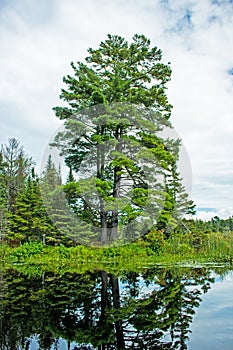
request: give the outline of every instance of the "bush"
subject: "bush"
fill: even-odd
[[[40,242],[29,242],[31,243],[26,243],[16,248],[14,248],[11,254],[11,256],[17,258],[19,261],[20,259],[21,258],[26,258],[32,255],[33,255],[37,254],[41,252],[43,248],[43,244]]]
[[[163,249],[164,245],[164,235],[162,231],[151,230],[145,237],[145,242],[147,242],[149,246],[154,252],[158,253]]]

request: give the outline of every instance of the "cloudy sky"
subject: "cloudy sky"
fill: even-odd
[[[63,76],[73,72],[70,67],[70,61],[83,60],[89,47],[98,48],[100,41],[105,40],[108,33],[121,35],[129,40],[135,33],[144,34],[151,39],[152,44],[163,50],[163,62],[170,61],[173,72],[168,88],[168,98],[173,105],[172,124],[183,141],[192,164],[192,198],[197,205],[199,217],[206,218],[216,215],[227,217],[233,214],[233,161],[232,157],[233,139],[233,0],[110,0],[0,0],[0,143],[6,143],[9,137],[16,137],[21,141],[27,151],[39,164],[48,141],[60,124],[51,108],[60,104],[59,97]]]

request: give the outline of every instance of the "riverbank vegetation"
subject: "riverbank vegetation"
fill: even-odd
[[[182,261],[199,262],[203,261],[232,263],[233,251],[233,217],[223,220],[216,216],[208,221],[180,218],[172,221],[173,227],[168,229],[160,225],[162,221],[170,220],[173,215],[172,211],[164,210],[160,216],[159,225],[155,225],[151,230],[139,238],[127,243],[119,240],[112,242],[110,246],[95,246],[81,244],[63,229],[62,231],[58,229],[47,212],[41,193],[41,184],[44,178],[49,178],[52,188],[47,190],[47,198],[51,198],[58,193],[56,189],[61,188],[65,189],[69,186],[73,186],[74,182],[67,182],[62,186],[60,174],[49,157],[45,171],[40,179],[32,169],[32,161],[28,158],[17,140],[11,139],[8,145],[3,146],[5,157],[1,164],[1,175],[0,179],[2,184],[1,191],[1,234],[0,257],[3,265],[11,265],[17,263],[35,264],[45,266],[55,265],[58,269],[62,266],[76,266],[80,264],[87,264],[101,268],[105,265],[112,264],[116,267],[139,266],[158,263],[173,263]],[[64,211],[56,214],[65,220]],[[11,165],[5,161],[11,157],[14,161]],[[85,235],[85,227],[82,234]],[[7,152],[11,153],[7,157]]]
[[[195,232],[195,234],[190,232],[185,234],[181,233],[173,233],[169,239],[164,239],[162,233],[153,231],[144,238],[132,243],[120,246],[104,247],[90,247],[79,245],[72,247],[67,247],[62,244],[55,246],[48,246],[44,245],[40,242],[32,242],[26,243],[18,247],[13,248],[8,245],[1,245],[0,252],[2,266],[8,267],[12,267],[16,265],[26,264],[27,268],[35,266],[43,270],[54,270],[58,272],[62,270],[69,270],[74,271],[78,269],[83,271],[90,270],[101,269],[117,271],[136,269],[157,264],[166,264],[187,263],[191,264],[208,263],[212,262],[232,264],[233,250],[233,232],[228,231],[222,232]]]

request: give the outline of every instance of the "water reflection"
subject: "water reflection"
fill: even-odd
[[[201,268],[181,268],[155,268],[151,269],[145,269],[141,273],[127,272],[118,277],[103,271],[89,272],[84,274],[72,273],[65,273],[61,275],[46,272],[39,276],[32,276],[12,270],[3,273],[2,278],[4,283],[1,294],[0,325],[0,350],[6,350],[26,349],[30,350],[41,349],[96,349],[100,350],[121,349],[187,349],[187,342],[193,316],[201,301],[202,294],[208,292],[213,281],[211,269]]]

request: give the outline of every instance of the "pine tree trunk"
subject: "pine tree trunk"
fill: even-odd
[[[100,213],[101,235],[100,240],[101,244],[105,244],[107,241],[107,214],[104,208],[104,202],[100,195],[99,197],[100,205]],[[105,156],[103,146],[98,144],[97,147],[97,177],[101,179],[103,179],[105,167]],[[101,135],[104,133],[104,129],[102,126],[100,131],[99,129],[99,131]]]
[[[111,218],[112,224],[111,231],[110,242],[113,242],[118,236],[118,210],[116,209],[117,210],[113,210],[112,215],[112,220]]]
[[[112,212],[111,227],[111,231],[110,242],[111,242],[117,238],[118,238],[118,230],[119,216],[119,212],[117,208],[115,208]],[[119,198],[120,190],[120,185],[121,177],[120,172],[122,169],[121,167],[117,166],[114,169],[114,175],[113,192],[113,196],[116,200],[117,199]],[[118,141],[117,145],[116,146],[116,151],[122,152],[121,135],[121,130],[119,129],[116,130],[116,134],[115,136]]]
[[[111,231],[110,242],[118,238],[118,230],[119,216],[119,212],[117,208],[116,208],[112,211],[111,226]],[[114,170],[114,177],[113,196],[116,199],[120,198],[119,197],[120,183],[121,177],[118,172],[122,170],[121,169],[120,167],[116,167]]]
[[[102,204],[101,207],[102,207],[100,211],[102,212],[100,212],[101,220],[101,240],[100,238],[101,244],[105,244],[107,240],[107,217],[106,213],[103,209],[103,208]]]

